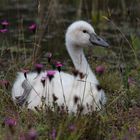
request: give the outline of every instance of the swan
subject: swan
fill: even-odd
[[[106,102],[106,97],[104,91],[99,84],[98,80],[97,80],[95,75],[91,69],[86,59],[83,49],[88,47],[92,47],[96,45],[106,47],[110,45],[95,33],[94,29],[88,22],[80,20],[81,21],[76,21],[69,26],[66,32],[65,36],[65,40],[66,48],[78,73],[78,77],[61,71],[54,70],[54,76],[52,79],[46,78],[47,72],[48,71],[44,71],[39,74],[37,72],[33,72],[27,73],[27,79],[22,72],[19,72],[16,79],[12,89],[12,97],[14,101],[19,103],[22,105],[26,103],[27,107],[34,110],[35,107],[39,107],[43,105],[42,97],[46,105],[53,105],[54,99],[59,107],[67,107],[68,112],[76,113],[80,109],[83,113],[87,113],[90,111],[100,110]],[[42,79],[44,79],[44,84],[41,83]],[[82,73],[82,77],[80,76]]]

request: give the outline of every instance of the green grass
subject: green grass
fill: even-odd
[[[16,36],[19,36],[18,40],[16,45],[11,44],[9,40],[4,35],[0,47],[1,56],[0,61],[1,67],[0,80],[5,79],[11,82],[7,90],[4,85],[0,85],[0,140],[68,140],[140,140],[140,63],[139,59],[140,49],[140,42],[139,38],[132,34],[128,40],[118,27],[111,21],[108,22],[114,25],[109,27],[109,25],[104,22],[98,25],[107,30],[108,27],[112,31],[110,36],[114,36],[116,42],[109,49],[95,48],[92,50],[86,51],[87,56],[90,56],[89,59],[92,69],[95,69],[97,65],[102,65],[106,68],[104,73],[101,75],[96,74],[102,86],[105,91],[107,98],[107,102],[105,106],[102,111],[96,112],[92,112],[88,114],[84,115],[80,115],[68,114],[65,112],[59,111],[56,109],[52,112],[50,108],[42,109],[41,108],[36,112],[29,110],[25,107],[21,108],[13,103],[11,95],[11,89],[14,82],[16,76],[16,72],[21,70],[21,68],[27,68],[33,70],[33,47],[36,42],[33,33],[30,37],[31,39],[26,44],[26,35],[24,38],[24,33],[23,29],[19,29],[20,33]],[[16,124],[12,126],[6,125],[4,122],[6,118],[11,118],[16,120]],[[70,72],[73,67],[70,60],[67,60],[67,65],[64,69]],[[63,60],[63,48],[60,54],[57,52],[53,54],[58,58],[61,57]],[[52,67],[46,62],[46,58],[44,63],[47,69],[49,69]],[[135,82],[128,83],[128,79],[129,77],[133,78]],[[97,21],[96,12],[93,16],[93,21]],[[57,39],[57,43],[53,42],[55,45],[60,43]],[[57,46],[58,50],[61,45]],[[99,17],[102,18],[102,13]],[[33,133],[30,132],[34,129]],[[22,39],[20,41],[20,35]],[[41,42],[41,38],[38,42]],[[41,53],[40,56],[44,54]],[[21,136],[25,138],[23,139],[21,137]],[[105,16],[106,20],[108,20]],[[21,22],[21,26],[23,26]],[[29,39],[27,36],[27,40]]]
[[[52,134],[53,132],[56,140],[95,140],[110,140],[108,139],[122,140],[126,139],[131,140],[138,140],[140,137],[140,106],[139,83],[138,79],[137,79],[139,75],[138,70],[133,68],[129,70],[129,75],[136,79],[136,83],[133,83],[128,86],[127,80],[123,80],[128,77],[127,71],[122,74],[117,67],[115,70],[111,70],[112,64],[106,62],[102,63],[100,60],[96,60],[93,65],[92,62],[94,61],[90,61],[94,69],[99,64],[105,65],[106,69],[104,74],[97,76],[102,86],[105,90],[108,99],[105,107],[102,111],[98,112],[93,112],[89,114],[85,115],[71,115],[64,112],[59,112],[58,110],[52,111],[49,109],[41,109],[35,112],[31,111],[26,108],[20,108],[14,104],[11,98],[11,89],[15,73],[9,73],[14,71],[11,69],[7,75],[7,77],[10,82],[10,87],[7,89],[1,85],[0,94],[0,139],[11,139],[18,140],[20,135],[26,136],[26,139],[29,139],[31,129],[35,129],[37,134],[37,139],[42,140],[47,140],[45,139],[53,140]],[[4,124],[4,118],[10,117],[16,119],[16,126],[10,127]],[[71,131],[71,127],[70,129],[71,124],[73,127]],[[100,51],[97,53],[100,54]],[[52,131],[56,131],[55,133]]]

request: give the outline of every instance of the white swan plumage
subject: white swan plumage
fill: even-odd
[[[60,72],[56,70],[55,73],[54,77],[50,82],[49,79],[45,79],[45,85],[44,87],[41,81],[41,80],[46,74],[46,72],[41,72],[38,76],[38,73],[32,72],[27,74],[27,80],[25,77],[23,73],[21,72],[18,73],[17,78],[13,86],[12,91],[12,97],[15,102],[16,102],[18,98],[22,97],[24,93],[25,92],[24,86],[29,88],[25,91],[29,93],[28,94],[28,96],[24,96],[26,101],[28,104],[28,108],[33,109],[37,106],[42,106],[42,102],[41,98],[45,96],[45,101],[46,105],[52,105],[53,101],[53,97],[54,95],[57,99],[56,101],[59,106],[66,104],[67,107],[69,112],[77,112],[78,105],[82,105],[82,109],[83,113],[87,113],[90,107],[90,111],[96,110],[100,110],[102,106],[103,105],[104,105],[106,101],[106,97],[104,92],[102,88],[99,88],[99,83],[95,75],[92,71],[85,57],[83,50],[84,47],[87,47],[97,45],[101,46],[108,47],[108,43],[106,42],[98,36],[96,34],[93,27],[88,23],[84,21],[76,21],[69,26],[66,32],[65,39],[66,47],[69,54],[72,60],[76,70],[77,70],[84,75],[86,76],[82,79],[78,76],[76,77],[70,74],[64,72]],[[25,83],[27,85],[24,85],[24,81]],[[76,102],[74,101],[76,98]]]

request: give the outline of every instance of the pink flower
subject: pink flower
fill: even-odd
[[[61,71],[61,67],[64,65],[60,62],[58,60],[55,65],[59,72]]]
[[[50,52],[49,51],[46,55],[48,59],[49,64],[50,62],[52,57],[52,53]]]
[[[9,81],[5,80],[0,80],[0,85],[3,86],[4,86],[7,90],[10,84]]]
[[[38,135],[37,131],[33,128],[31,128],[27,134],[27,136],[28,140],[36,140],[38,136]]]
[[[7,118],[4,120],[4,124],[10,127],[16,126],[17,124],[16,120],[13,118]]]
[[[129,132],[133,134],[137,132],[137,128],[135,127],[130,127],[129,130]]]
[[[38,75],[41,71],[43,67],[43,64],[35,64],[35,67],[38,73]]]
[[[47,76],[51,82],[52,79],[52,77],[53,79],[56,72],[54,70],[50,70],[48,71],[47,72]]]
[[[0,84],[3,85],[8,84],[10,82],[6,80],[0,80]]]
[[[2,33],[4,33],[8,32],[8,29],[4,28],[5,29],[0,29],[1,34]]]
[[[53,70],[48,70],[47,72],[47,76],[54,76],[56,72]]]
[[[36,31],[37,25],[35,23],[31,24],[28,28],[30,30],[34,32]]]
[[[56,63],[56,67],[62,67],[63,65],[61,62],[57,61]]]
[[[55,128],[54,127],[51,133],[51,136],[52,140],[55,140],[56,138],[57,133]]]
[[[70,132],[71,131],[75,131],[76,130],[76,126],[73,124],[72,123],[69,127]]]
[[[51,58],[52,57],[52,53],[51,52],[47,52],[46,56],[48,57],[46,58]]]
[[[22,132],[19,136],[19,140],[26,140],[25,134],[23,133]]]
[[[101,65],[100,65],[96,67],[96,73],[100,74],[100,75],[104,73],[105,71],[105,67]]]
[[[35,64],[35,67],[38,68],[43,68],[43,64]]]
[[[6,20],[3,20],[1,23],[1,25],[6,26],[10,25],[8,24],[10,23]]]

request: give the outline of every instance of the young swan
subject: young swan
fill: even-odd
[[[100,46],[107,47],[109,46],[107,42],[106,42],[98,36],[96,34],[92,26],[88,23],[84,21],[76,21],[68,27],[65,38],[66,46],[68,52],[74,64],[75,68],[75,69],[79,71],[77,78],[72,75],[62,72],[55,71],[55,73],[54,77],[50,82],[48,78],[45,79],[45,85],[44,87],[41,81],[42,77],[46,76],[46,72],[43,72],[38,75],[37,73],[31,73],[27,74],[27,78],[26,80],[23,73],[18,73],[18,76],[13,86],[12,93],[13,100],[18,103],[22,105],[26,102],[28,106],[28,108],[33,109],[37,106],[42,106],[42,103],[41,98],[44,97],[46,105],[52,105],[54,101],[54,97],[55,98],[55,102],[60,106],[65,105],[68,107],[68,111],[70,112],[74,112],[75,113],[80,110],[84,113],[95,110],[100,110],[103,104],[104,105],[106,101],[104,90],[100,88],[98,80],[97,80],[95,75],[92,71],[85,57],[83,50],[84,47],[88,47],[96,45]],[[82,78],[79,76],[83,74]]]

